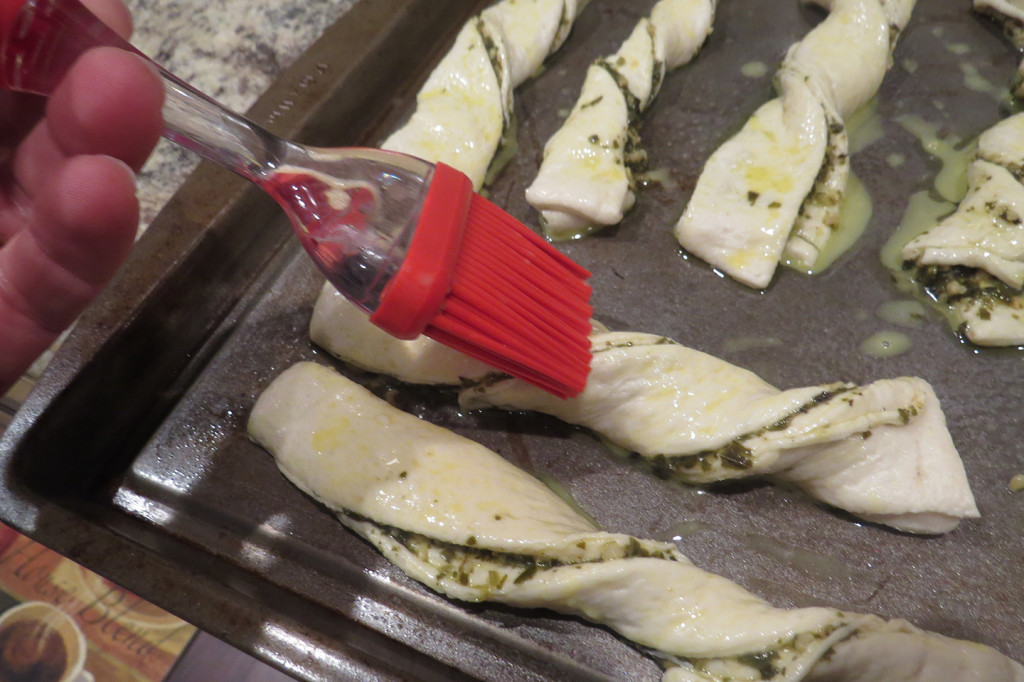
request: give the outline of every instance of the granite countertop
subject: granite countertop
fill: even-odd
[[[124,0],[134,16],[135,28],[132,43],[171,72],[235,111],[245,112],[281,72],[353,4],[353,0]],[[139,178],[139,194],[141,206],[140,229],[144,230],[199,162],[199,156],[162,139],[155,153],[144,167]]]

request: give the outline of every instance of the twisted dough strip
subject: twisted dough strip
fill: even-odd
[[[681,246],[748,286],[764,289],[770,282],[783,252],[796,264],[810,268],[838,222],[840,205],[849,173],[848,139],[843,120],[874,96],[891,62],[891,51],[913,8],[914,0],[806,0],[830,10],[829,15],[800,42],[792,46],[775,78],[780,97],[763,105],[738,134],[720,147],[708,160],[685,211],[674,229]]]
[[[443,594],[466,601],[494,601],[518,607],[544,607],[599,622],[665,658],[671,680],[799,680],[811,673],[827,651],[828,680],[862,680],[863,667],[881,653],[903,663],[917,651],[925,661],[967,655],[969,671],[985,670],[989,680],[1023,680],[1024,669],[991,649],[936,637],[899,622],[886,625],[880,618],[822,608],[778,609],[725,579],[697,568],[671,544],[600,531],[541,483],[478,444],[398,410],[333,371],[312,363],[299,363],[281,374],[258,399],[249,421],[250,436],[273,454],[282,472],[299,488],[334,511],[341,522],[370,542],[408,575]],[[887,651],[884,639],[872,635],[888,630],[906,639],[899,651]],[[911,674],[901,679],[925,679]]]
[[[908,242],[902,249],[902,259],[917,266],[916,277],[936,299],[950,307],[958,329],[973,343],[989,346],[1012,346],[1024,344],[1024,181],[1024,114],[1017,114],[989,129],[979,137],[976,154],[968,168],[968,191],[956,210],[937,225]]]
[[[969,165],[967,193],[954,212],[932,228],[911,240],[902,248],[904,262],[916,266],[916,278],[934,298],[948,306],[957,330],[975,344],[989,346],[1012,346],[1024,344],[1024,181],[1024,114],[1016,114],[993,126],[979,137],[975,154]],[[1016,48],[1024,47],[1024,7],[1007,0],[975,0],[974,8],[1004,23],[1007,35]],[[1020,71],[1015,96],[1021,96]]]
[[[538,70],[546,57],[557,50],[565,40],[578,13],[586,2],[574,0],[504,0],[485,10],[464,25],[450,50],[433,71],[417,95],[417,106],[409,121],[384,141],[382,148],[406,153],[434,162],[445,162],[470,176],[477,190],[483,183],[488,169],[511,122],[514,89]]]
[[[564,239],[619,222],[635,201],[634,167],[646,161],[646,155],[637,148],[638,135],[632,127],[657,96],[666,72],[690,61],[710,34],[715,10],[715,0],[660,0],[648,16],[640,20],[631,34],[615,54],[599,59],[589,67],[580,95],[565,123],[547,142],[538,175],[526,192],[528,202],[541,213],[545,234],[556,239]]]
[[[517,381],[491,375],[487,367],[427,339],[399,342],[369,324],[355,307],[326,285],[315,307],[311,325],[312,340],[342,360],[413,383],[471,385],[459,397],[464,408],[489,406],[544,412],[569,423],[588,427],[621,448],[640,454],[660,474],[692,484],[761,475],[799,487],[813,498],[870,520],[913,532],[950,532],[962,518],[976,517],[978,512],[959,457],[948,432],[938,399],[926,381],[910,378],[883,380],[861,387],[840,383],[779,391],[748,371],[658,336],[633,332],[595,333],[591,375],[580,397],[560,401]]]
[[[961,519],[979,516],[963,466],[947,429],[938,400],[927,381],[906,377],[878,381],[864,386],[836,383],[780,391],[746,370],[660,337],[631,331],[593,335],[592,374],[582,395],[570,400],[556,401],[516,380],[485,381],[462,392],[459,402],[468,409],[488,406],[542,412],[595,431],[613,443],[644,458],[659,475],[689,483],[705,483],[760,475],[800,488],[813,498],[868,520],[911,532],[941,533],[953,530]]]

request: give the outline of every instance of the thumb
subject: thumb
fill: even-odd
[[[36,196],[29,224],[0,249],[0,329],[5,330],[0,340],[0,387],[13,383],[24,371],[82,311],[110,280],[131,249],[138,224],[138,204],[135,194],[134,175],[124,163],[105,156],[81,156],[66,161]]]

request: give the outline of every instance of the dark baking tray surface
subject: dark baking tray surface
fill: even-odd
[[[282,369],[303,358],[330,364],[415,413],[483,442],[530,471],[559,482],[603,527],[644,537],[673,538],[698,565],[728,577],[779,605],[828,605],[908,619],[923,628],[992,645],[1023,660],[1024,498],[1007,491],[1010,478],[1024,471],[1024,369],[1020,350],[982,350],[960,343],[936,313],[917,329],[899,328],[912,339],[912,351],[886,359],[865,355],[859,344],[876,331],[894,328],[875,314],[882,302],[903,298],[878,256],[913,192],[931,186],[938,165],[894,118],[915,113],[968,140],[1009,113],[993,93],[1010,80],[1017,57],[992,23],[971,13],[968,4],[920,0],[876,105],[882,136],[852,160],[875,205],[868,231],[827,273],[811,278],[783,268],[765,294],[749,291],[680,253],[670,232],[709,153],[771,95],[770,74],[787,47],[823,16],[794,2],[773,3],[771,21],[755,0],[723,0],[713,34],[694,64],[672,73],[640,128],[653,168],[667,169],[672,181],[646,189],[623,224],[563,249],[594,272],[596,315],[610,327],[664,334],[743,366],[783,389],[841,379],[860,382],[907,374],[930,380],[940,398],[983,515],[944,537],[914,537],[861,523],[782,488],[752,483],[703,490],[667,483],[608,452],[588,434],[535,415],[497,413],[461,414],[450,392],[407,387],[341,366],[309,344],[305,329],[321,279],[300,252],[272,204],[217,169],[202,167],[153,225],[117,284],[89,311],[0,443],[4,480],[0,512],[10,524],[228,641],[301,678],[658,679],[658,665],[608,630],[554,614],[448,602],[407,578],[282,478],[268,454],[246,440],[245,423],[254,398]],[[256,105],[252,116],[286,134],[323,145],[374,141],[409,109],[410,95],[472,8],[463,3],[377,1],[358,4]],[[591,0],[558,58],[516,94],[519,152],[490,189],[491,197],[530,224],[536,220],[521,195],[537,168],[543,144],[572,105],[587,63],[613,51],[654,2]],[[743,65],[763,61],[770,73],[760,79],[742,76]],[[886,161],[895,152],[906,158],[898,167]]]

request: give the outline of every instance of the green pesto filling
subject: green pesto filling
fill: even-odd
[[[912,418],[918,415],[919,411],[916,406],[910,406],[912,407],[900,408],[899,407],[898,412],[901,424],[905,425],[909,423]]]
[[[991,319],[992,310],[998,306],[1008,306],[1015,309],[1022,309],[1021,291],[1010,286],[981,269],[966,266],[922,265],[916,267],[915,278],[932,297],[948,305],[967,302],[976,305],[976,315],[983,320]],[[914,268],[915,264],[910,260],[903,265],[905,269]]]
[[[654,474],[664,479],[677,479],[687,481],[688,475],[698,470],[706,473],[718,469],[725,469],[737,471],[747,470],[753,467],[753,453],[743,442],[762,436],[766,433],[785,430],[796,416],[806,413],[816,406],[854,389],[850,387],[820,392],[806,403],[775,423],[763,427],[755,431],[738,437],[718,448],[693,454],[675,456],[660,454],[644,458],[653,469]],[[900,417],[906,422],[917,412],[912,408],[901,408]]]
[[[687,478],[687,474],[696,470],[709,472],[717,468],[740,470],[750,469],[753,465],[752,452],[737,439],[717,449],[683,456],[668,456],[660,454],[645,459],[651,467],[655,475],[662,479]]]
[[[502,133],[494,155],[488,166],[483,183],[486,188],[492,185],[502,171],[515,157],[518,152],[518,120],[514,112],[508,118],[503,126]]]
[[[710,674],[709,665],[714,662],[730,660],[755,672],[763,680],[772,680],[787,673],[786,665],[796,659],[815,644],[830,637],[843,623],[825,626],[820,631],[800,633],[787,640],[779,641],[775,648],[759,652],[752,652],[736,656],[729,659],[712,659],[682,658],[681,660],[691,665],[699,671]],[[821,656],[826,659],[832,651],[832,647]],[[839,612],[836,617],[842,618],[843,614]],[[724,680],[733,679],[725,676]],[[742,679],[749,679],[746,675]]]
[[[462,390],[470,389],[477,393],[484,393],[489,388],[502,382],[512,378],[510,375],[499,372],[490,372],[481,377],[474,378],[460,377]]]
[[[504,57],[501,50],[487,28],[486,24],[482,19],[478,19],[477,24],[477,31],[484,45],[489,60],[491,64],[496,78],[500,87],[504,87],[502,80],[504,73]]]
[[[632,191],[636,189],[634,177],[646,169],[648,159],[648,155],[641,145],[640,135],[633,124],[639,119],[643,104],[630,90],[627,79],[619,72],[614,64],[605,59],[594,62],[610,74],[624,98],[627,108],[627,119],[628,123],[623,160],[629,174],[629,186]]]
[[[571,27],[575,19],[574,15],[570,13],[568,3],[563,2],[562,7],[562,11],[558,27],[556,31],[555,38],[556,43],[566,35],[571,29]]]
[[[575,561],[550,558],[540,558],[530,555],[496,551],[477,546],[478,540],[475,536],[469,536],[464,544],[455,544],[385,524],[355,513],[345,512],[346,516],[353,520],[371,525],[425,563],[437,568],[436,581],[450,579],[464,586],[489,590],[501,589],[514,573],[513,584],[520,584],[536,576],[540,571],[552,568],[602,562],[606,560],[640,558],[675,559],[672,555],[665,551],[646,548],[639,540],[631,537],[621,556],[610,559],[600,557]],[[473,580],[474,569],[488,564],[496,566],[498,570],[488,570],[485,585]],[[439,550],[443,565],[438,566],[430,554],[430,550]],[[575,544],[581,549],[586,550],[586,540],[581,540]]]
[[[842,202],[842,192],[835,189],[826,189],[825,185],[832,170],[837,167],[849,164],[849,154],[837,152],[837,145],[833,142],[834,138],[845,130],[845,126],[842,122],[830,118],[828,130],[829,140],[823,162],[816,177],[814,186],[801,205],[800,212],[800,218],[805,219],[813,206],[834,207]],[[838,222],[830,222],[827,226],[834,231],[838,226]],[[752,205],[756,200],[756,196],[753,200],[748,196]]]
[[[641,103],[637,97],[633,95],[629,88],[628,81],[615,67],[612,63],[605,59],[601,59],[594,63],[606,70],[615,82],[622,94],[625,100],[627,108],[627,121],[631,124],[639,118],[641,107]]]
[[[596,354],[620,348],[630,348],[639,345],[632,341],[606,341],[604,346],[592,349],[593,354]],[[640,346],[679,345],[675,341],[667,337],[661,337],[652,343],[643,342]]]
[[[777,651],[773,650],[765,652],[741,655],[737,657],[737,661],[742,664],[754,669],[760,674],[762,680],[770,680],[780,673],[782,669],[779,665],[779,655]]]

